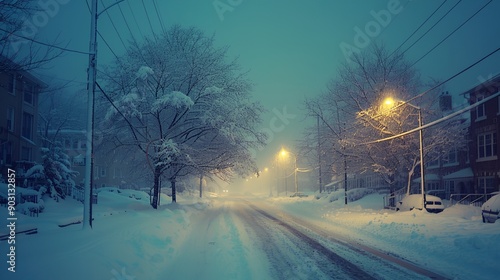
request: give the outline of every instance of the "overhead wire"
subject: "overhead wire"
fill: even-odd
[[[456,28],[444,38],[437,44],[432,48],[429,50],[422,56],[418,59],[412,64],[411,63],[410,68],[412,67],[426,56],[440,45],[446,40],[450,37],[457,31],[467,23],[493,1],[494,0],[490,0],[478,10],[466,20]]]
[[[122,9],[120,5],[118,5],[118,7],[120,11],[120,13],[129,32],[133,40],[133,41],[137,43],[136,39],[135,38],[127,21]]]
[[[97,31],[97,33],[101,39],[105,44],[117,60],[118,61],[119,61],[119,57],[117,55],[113,50],[109,44],[99,31]]]
[[[165,33],[166,33],[165,27],[161,17],[160,16],[159,11],[156,4],[156,0],[152,0],[157,16],[162,30],[164,34]]]
[[[106,9],[106,14],[109,19],[111,24],[113,28],[117,34],[117,35],[125,50],[127,49],[127,47],[116,26],[111,16],[107,10]]]
[[[497,52],[500,51],[500,47],[499,47],[494,50],[481,58],[475,62],[448,78],[429,89],[413,97],[406,101],[404,102],[408,103],[418,98],[423,96],[428,93],[441,86],[460,75],[483,61]]]
[[[491,100],[500,96],[500,92],[498,92],[481,100],[462,109],[454,112],[443,117],[439,119],[418,127],[402,133],[385,138],[380,139],[364,143],[361,143],[361,145],[373,144],[382,142],[394,139],[413,133],[435,125],[442,122],[462,114],[480,105],[485,103],[490,100]]]
[[[414,42],[407,48],[400,54],[404,54],[417,43],[425,36],[438,24],[460,3],[461,3],[462,0],[459,0],[456,4],[449,9],[440,19],[436,22],[423,34]]]
[[[37,44],[45,46],[54,48],[63,51],[81,54],[89,55],[91,53],[87,52],[81,51],[58,46],[58,45],[46,43],[35,39],[13,33],[0,27],[0,31],[6,32],[10,36],[12,36],[27,40]]]
[[[132,17],[136,25],[141,36],[141,38],[144,38],[145,37],[144,34],[141,29],[138,23],[137,19],[133,10],[130,4],[130,1],[127,1],[127,4],[129,8],[132,15]]]
[[[388,56],[390,57],[395,53],[412,37],[418,32],[423,25],[428,22],[431,17],[449,0],[445,0],[426,18],[405,40]]]
[[[151,21],[150,17],[145,5],[144,0],[142,0],[142,5],[144,9],[144,11],[146,15],[151,31],[153,35],[154,37],[155,35],[155,34]]]

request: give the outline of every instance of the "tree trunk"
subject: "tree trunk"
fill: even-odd
[[[170,179],[172,191],[172,203],[176,203],[176,178],[174,177]]]
[[[155,168],[154,174],[154,178],[153,195],[151,204],[154,209],[157,209],[159,205],[160,184],[159,179],[161,174],[159,168]]]
[[[416,158],[415,158],[413,162],[413,164],[409,172],[408,171],[408,175],[407,190],[406,195],[409,195],[411,192],[411,178],[413,177],[415,170],[416,167],[418,162]]]

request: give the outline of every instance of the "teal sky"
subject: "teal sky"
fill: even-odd
[[[197,27],[209,34],[214,34],[218,46],[229,46],[229,54],[234,57],[238,55],[241,66],[249,71],[249,78],[255,84],[253,94],[271,112],[264,116],[263,129],[273,129],[271,122],[276,118],[273,109],[293,115],[274,135],[268,146],[257,154],[261,168],[269,164],[269,156],[277,152],[282,145],[292,148],[296,139],[300,137],[305,122],[301,105],[305,97],[313,97],[323,92],[328,82],[334,77],[339,66],[345,59],[340,47],[342,43],[356,46],[356,28],[363,30],[370,26],[374,27],[369,43],[377,42],[394,51],[443,1],[376,0],[372,1],[353,0],[349,1],[305,0],[222,0],[218,1],[186,0],[126,0],[119,5],[136,40],[162,30],[153,4],[156,3],[161,20],[166,28],[174,24]],[[500,1],[492,1],[485,9],[427,56],[415,65],[424,78],[431,77],[440,80],[444,80],[500,46],[500,24],[498,20]],[[46,25],[39,28],[37,40],[51,42],[55,40],[67,48],[87,52],[88,48],[90,24],[90,13],[84,0],[59,0],[64,3]],[[410,61],[415,61],[461,24],[488,1],[463,1],[433,29],[405,54]],[[50,69],[39,72],[44,80],[58,82],[72,79],[71,90],[85,88],[88,57],[82,54],[67,53],[53,62]],[[133,39],[119,8],[115,6],[99,17],[98,29],[117,56],[123,53],[124,47],[119,36],[126,42]],[[500,53],[496,53],[481,64],[446,85],[446,89],[452,93],[457,94],[472,87],[493,74],[500,72]],[[103,41],[99,39],[98,52],[98,65],[103,66],[113,58],[113,54]],[[424,31],[459,0],[448,0],[436,14],[423,28]],[[386,22],[378,22],[374,14],[390,14]],[[421,30],[401,48],[405,49],[422,34]],[[103,0],[104,7],[112,4],[116,0]],[[458,104],[466,102],[458,96],[453,103]],[[152,23],[150,27],[145,7]],[[113,27],[110,17],[117,28],[117,33]]]

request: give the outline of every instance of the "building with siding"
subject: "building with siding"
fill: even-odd
[[[500,190],[500,160],[498,156],[499,145],[498,138],[500,131],[500,98],[497,96],[500,90],[500,75],[497,75],[492,78],[464,92],[464,97],[467,98],[470,104],[475,104],[480,102],[495,95],[495,97],[474,107],[470,112],[470,164],[474,179],[474,193],[479,194],[488,194],[492,192]]]
[[[3,174],[7,174],[7,168],[15,169],[18,176],[22,177],[22,174],[37,161],[40,159],[40,153],[38,145],[37,129],[38,119],[38,101],[40,90],[47,87],[42,81],[33,75],[25,71],[19,70],[11,70],[6,72],[0,72],[0,168]]]

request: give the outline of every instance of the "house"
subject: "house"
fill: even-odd
[[[471,192],[473,188],[473,178],[470,163],[469,149],[461,143],[462,145],[452,147],[447,153],[438,157],[433,160],[425,162],[425,187],[426,193],[438,196],[443,199],[450,199],[453,195],[466,194]],[[452,113],[452,96],[447,92],[443,92],[439,98],[439,106],[442,113],[442,117]],[[467,128],[470,124],[467,113],[450,120],[443,125],[447,126],[450,122],[463,128]],[[413,182],[419,184],[421,178],[416,178]]]
[[[492,192],[500,191],[500,160],[498,156],[499,144],[497,138],[500,131],[499,119],[500,115],[500,99],[499,95],[500,83],[500,75],[496,75],[490,79],[465,91],[461,94],[465,97],[470,105],[480,103],[468,112],[468,135],[469,143],[466,150],[453,150],[447,155],[426,164],[426,193],[436,194],[446,199],[457,201],[463,200],[467,203],[484,202]],[[480,102],[486,99],[488,101]],[[419,182],[418,178],[415,182]]]
[[[479,194],[488,194],[492,192],[500,190],[500,160],[498,156],[499,145],[498,138],[500,131],[500,98],[497,96],[500,90],[500,74],[468,90],[463,93],[464,97],[468,99],[469,104],[475,104],[487,99],[492,98],[484,102],[473,108],[470,112],[470,163],[474,179],[474,193]]]
[[[25,171],[32,166],[34,162],[40,160],[40,154],[38,144],[37,130],[38,118],[38,101],[40,90],[46,87],[44,83],[33,75],[23,70],[8,70],[10,71],[0,72],[0,168],[3,174],[7,174],[7,168],[15,169],[18,178],[21,178]]]
[[[110,187],[125,187],[130,188],[135,186],[133,183],[135,174],[130,170],[138,169],[133,166],[135,162],[129,153],[120,153],[100,141],[99,137],[94,136],[94,154],[95,156],[93,164],[93,188]],[[61,143],[65,153],[69,156],[71,164],[71,168],[79,173],[75,179],[76,185],[84,185],[87,144],[86,146],[87,133],[85,129],[80,130],[76,129],[62,129],[57,131],[49,131],[49,136],[55,140]]]

